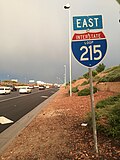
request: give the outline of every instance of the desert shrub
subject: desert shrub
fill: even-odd
[[[89,73],[88,72],[84,74],[83,77],[87,79],[89,78]]]
[[[104,133],[106,136],[111,137],[116,139],[120,139],[120,105],[119,105],[120,103],[119,102],[112,105],[108,105],[104,108],[102,108],[96,109],[95,115],[96,117],[97,131],[100,133]],[[91,127],[92,127],[92,119],[91,114],[90,112],[87,116],[86,120]]]
[[[117,67],[114,67],[109,71],[107,75],[99,79],[99,82],[120,82],[120,66],[115,66]]]
[[[102,63],[103,64],[99,64],[96,69],[96,70],[99,74],[101,72],[105,69],[105,65]]]
[[[66,83],[66,87],[67,86],[71,83],[67,82],[69,83]]]
[[[85,96],[90,94],[90,89],[86,88],[78,92],[78,96]]]
[[[90,95],[90,88],[86,88],[78,92],[78,96],[85,96]],[[93,87],[93,93],[96,93],[97,92],[97,88],[95,87]]]
[[[73,93],[75,93],[79,91],[77,87],[73,87],[72,90]]]
[[[84,74],[83,77],[87,79],[89,78],[89,72],[88,72]],[[92,71],[92,76],[95,77],[97,75],[97,71],[95,70]]]
[[[94,77],[99,73],[95,70],[92,71],[92,76]]]
[[[76,81],[77,80],[72,80],[72,83],[75,83]]]
[[[116,73],[112,74],[113,73],[109,74],[108,75],[103,77],[99,79],[99,82],[120,82],[120,73],[118,73],[114,74]]]
[[[119,94],[115,96],[112,96],[108,98],[97,103],[96,108],[96,113],[95,111],[97,128],[98,132],[103,133],[107,136],[117,139],[119,139],[120,137],[120,94]],[[92,118],[90,112],[87,117],[88,124],[92,127]],[[99,107],[98,105],[99,103]]]
[[[99,131],[106,134],[107,136],[115,138],[120,138],[120,115],[119,117],[120,113],[120,106],[118,102],[117,104],[113,105],[109,105],[105,108],[98,109],[96,112],[96,116],[97,126],[98,131]]]
[[[72,92],[75,93],[79,91],[78,88],[79,87],[72,87]],[[70,89],[69,92],[70,94]]]
[[[98,90],[96,87],[93,87],[93,93],[96,93]]]
[[[90,82],[87,81],[84,81],[81,85],[82,86],[86,85]]]
[[[120,137],[120,105],[118,104],[117,104],[111,109],[108,119],[109,128],[108,126],[107,131],[108,135],[109,135],[113,137]]]
[[[119,73],[117,72],[115,73],[114,71],[114,73],[109,75],[108,80],[110,82],[120,82],[120,71]]]
[[[93,78],[93,82],[95,82],[99,81],[100,77],[97,75]]]
[[[107,77],[105,76],[101,78],[100,78],[98,82],[109,82]]]
[[[104,73],[108,73],[112,71],[120,68],[120,65],[118,66],[111,67],[109,68],[102,72]]]
[[[120,103],[120,94],[116,96],[112,96],[106,99],[101,101],[96,104],[96,108],[104,108],[108,105],[113,105],[117,102],[119,101]]]

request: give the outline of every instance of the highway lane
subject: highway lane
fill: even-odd
[[[19,94],[18,90],[16,91],[9,93],[11,94],[4,95],[0,95],[0,101],[3,100],[15,97],[21,96],[21,94]],[[39,91],[37,87],[36,89],[32,89],[32,93],[37,92]]]
[[[41,103],[48,98],[58,90],[57,88],[53,88],[51,89],[39,91],[34,92],[30,94],[19,95],[14,97],[10,97],[3,101],[4,100],[0,100],[0,117],[2,116],[7,118],[13,121],[13,123],[4,124],[0,124],[0,133],[6,129],[18,120],[29,112]],[[17,94],[16,92],[15,96]]]

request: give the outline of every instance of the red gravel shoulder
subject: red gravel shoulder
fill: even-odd
[[[59,92],[56,97],[47,104],[33,121],[19,134],[9,146],[7,150],[2,154],[1,159],[4,160],[77,160],[81,159],[88,160],[94,159],[92,160],[103,159],[110,160],[114,159],[118,160],[120,155],[120,145],[116,142],[98,133],[98,141],[99,155],[95,155],[93,150],[94,146],[93,141],[92,130],[88,126],[83,128],[80,124],[84,122],[85,115],[91,110],[90,103],[90,96],[77,97],[74,93],[72,97],[69,97],[68,93],[68,89],[61,88]],[[115,93],[109,92],[100,92],[100,91],[94,94],[95,100],[95,105],[99,101],[110,96]]]

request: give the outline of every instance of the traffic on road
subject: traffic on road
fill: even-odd
[[[5,95],[7,94],[0,95],[0,133],[7,129],[9,127],[25,115],[31,111],[41,103],[47,99],[53,94],[57,91],[58,91],[58,88],[53,88],[41,90],[38,89],[40,88],[35,88],[34,90],[33,88],[30,94],[28,94],[21,92],[24,94],[20,94],[18,89],[16,92],[10,92],[12,93]]]

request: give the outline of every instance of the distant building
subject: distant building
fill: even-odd
[[[35,80],[29,80],[29,83],[35,83]]]
[[[37,81],[37,83],[36,81],[37,85],[42,85],[46,84],[42,81]]]
[[[18,82],[18,80],[16,79],[11,79],[12,82]]]

